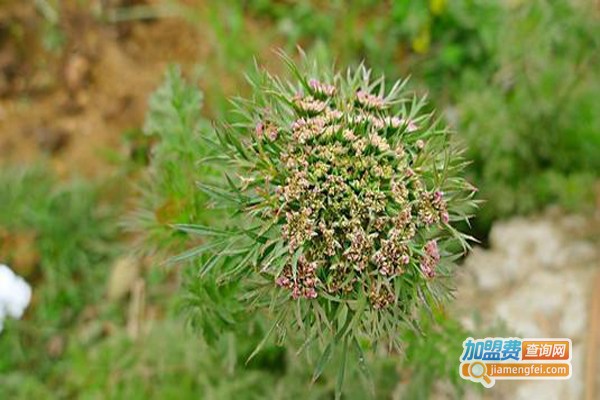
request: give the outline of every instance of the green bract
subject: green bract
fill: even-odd
[[[208,253],[202,266],[204,277],[235,288],[247,311],[259,311],[272,318],[274,331],[287,336],[300,330],[308,342],[358,344],[358,348],[379,343],[400,346],[400,329],[415,322],[420,307],[431,307],[449,294],[447,283],[458,252],[467,247],[467,237],[451,226],[452,221],[466,220],[473,205],[474,188],[460,177],[464,162],[450,143],[447,130],[424,109],[425,103],[406,92],[403,80],[386,89],[383,77],[372,80],[370,71],[362,66],[341,76],[315,67],[302,69],[283,56],[296,82],[285,82],[264,72],[250,80],[254,91],[253,99],[233,101],[241,120],[217,130],[218,146],[227,184],[223,186],[200,185],[216,199],[215,207],[231,209],[231,218],[226,229],[186,225],[180,229],[201,234],[212,239],[189,254]]]

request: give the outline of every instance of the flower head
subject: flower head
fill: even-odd
[[[386,103],[382,97],[372,94],[366,91],[361,89],[356,94],[356,100],[358,105],[366,109],[373,110],[380,110],[386,107]]]
[[[221,151],[229,157],[228,167],[237,166],[236,175],[243,177],[243,185],[228,184],[229,195],[222,196],[240,219],[235,223],[244,227],[228,231],[231,240],[225,240],[224,259],[224,275],[241,283],[241,297],[262,299],[254,304],[271,304],[279,322],[286,321],[293,330],[303,327],[309,332],[334,335],[341,330],[345,335],[397,343],[402,322],[413,318],[415,308],[434,305],[446,286],[435,284],[446,275],[450,262],[444,262],[444,272],[438,268],[450,242],[466,243],[464,237],[449,225],[451,215],[458,217],[472,204],[459,173],[462,163],[449,143],[447,131],[431,121],[418,102],[405,101],[410,97],[399,83],[386,93],[381,80],[376,85],[369,81],[369,73],[362,67],[347,76],[325,75],[320,79],[302,79],[297,83],[285,83],[266,74],[251,103],[241,103],[240,115],[248,115],[247,124],[223,134]],[[357,318],[352,329],[346,329],[350,314]],[[236,275],[227,270],[226,265],[236,265]],[[295,76],[302,76],[302,71],[293,65]]]
[[[421,258],[420,265],[422,271],[427,278],[431,278],[435,277],[436,273],[436,267],[440,260],[440,256],[439,251],[436,240],[429,240],[425,245],[424,250],[424,254]]]
[[[311,79],[309,82],[309,85],[315,96],[320,96],[329,97],[333,96],[336,90],[335,86],[329,84],[323,83],[315,79]]]

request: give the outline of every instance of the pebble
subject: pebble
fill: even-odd
[[[573,340],[572,378],[568,380],[542,380],[499,381],[494,388],[479,395],[471,393],[470,398],[517,399],[583,399],[585,351],[592,278],[598,267],[599,249],[586,232],[590,220],[580,216],[564,216],[551,211],[544,215],[536,217],[520,217],[498,223],[491,229],[489,249],[475,248],[465,261],[457,282],[457,299],[453,306],[454,312],[465,327],[481,331],[486,328],[502,326],[504,335],[519,337],[567,337]],[[481,315],[481,323],[477,322],[472,315]]]

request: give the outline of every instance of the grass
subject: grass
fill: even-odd
[[[19,386],[20,374],[27,370],[35,370],[37,373],[22,377],[26,382],[37,378],[43,380],[50,375],[54,362],[46,349],[50,341],[65,334],[81,317],[87,306],[101,303],[105,280],[111,261],[119,251],[117,231],[114,222],[115,211],[113,206],[105,207],[100,200],[100,187],[81,181],[61,183],[46,169],[41,166],[26,168],[4,168],[0,174],[0,204],[3,204],[0,220],[4,244],[20,242],[19,255],[8,251],[2,257],[34,286],[33,300],[24,320],[11,323],[0,338],[0,352],[4,355],[0,361],[0,380]],[[2,383],[3,390],[11,385]],[[23,237],[30,238],[24,242]]]

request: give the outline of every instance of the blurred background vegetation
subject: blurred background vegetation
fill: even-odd
[[[593,0],[538,0],[304,1],[250,0],[245,1],[39,0],[28,2],[4,0],[0,5],[0,259],[33,284],[35,296],[23,321],[9,321],[0,337],[0,398],[208,398],[331,398],[336,378],[326,372],[307,390],[312,372],[284,348],[270,344],[247,365],[246,360],[264,333],[258,324],[251,335],[231,329],[207,344],[185,326],[200,324],[204,304],[227,295],[194,278],[194,266],[164,262],[185,249],[190,239],[169,229],[172,223],[209,221],[219,216],[207,211],[194,182],[212,172],[196,161],[208,156],[202,142],[215,119],[230,118],[228,97],[249,92],[243,77],[256,60],[275,72],[282,70],[273,50],[281,48],[294,55],[296,47],[343,67],[362,62],[394,79],[410,75],[412,90],[429,96],[431,103],[455,130],[470,160],[469,180],[480,189],[481,210],[470,229],[485,244],[492,222],[515,215],[538,212],[551,205],[586,214],[597,207],[600,188],[600,6]],[[426,398],[438,382],[453,382],[453,394],[460,396],[464,385],[454,373],[459,350],[442,344],[462,342],[467,333],[443,311],[423,327],[427,336],[407,335],[407,357],[382,353],[372,361],[372,384],[349,378],[348,398],[364,398],[374,386],[378,399],[404,394],[410,398]],[[183,281],[202,287],[192,291],[182,290]],[[227,325],[227,313],[240,312],[232,307],[218,317]]]

